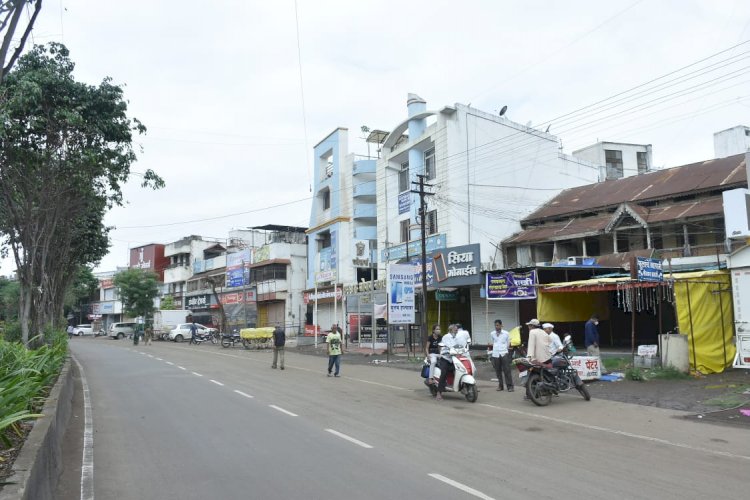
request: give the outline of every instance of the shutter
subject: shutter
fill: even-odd
[[[490,333],[494,328],[494,323],[495,319],[501,319],[503,323],[503,328],[508,331],[518,325],[519,318],[517,301],[513,300],[494,300],[488,301],[480,297],[480,287],[472,287],[470,291],[472,318],[472,329],[471,334],[474,345],[487,345],[490,341]]]

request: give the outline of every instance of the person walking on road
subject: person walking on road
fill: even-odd
[[[502,321],[499,319],[495,319],[495,329],[490,333],[491,343],[491,361],[496,373],[498,380],[498,384],[497,391],[504,391],[504,379],[508,392],[513,392],[514,390],[510,364],[511,360],[510,347],[510,340],[509,333],[502,328]]]
[[[584,332],[584,345],[589,356],[598,357],[602,374],[605,373],[605,368],[602,362],[599,344],[599,337],[598,326],[599,320],[598,315],[592,314],[589,320],[585,323]]]
[[[197,333],[197,325],[193,321],[189,327],[190,331],[191,339],[189,343],[190,344],[197,344],[195,337]]]
[[[67,328],[67,332],[69,340],[70,338],[71,340],[74,334],[74,327],[71,325],[70,324]]]
[[[148,346],[152,345],[153,332],[153,328],[149,326],[150,327],[146,327],[145,331],[144,344]]]
[[[328,371],[327,376],[330,377],[335,366],[335,371],[332,376],[339,377],[340,368],[341,348],[341,342],[342,340],[339,327],[334,324],[331,329],[331,333],[328,334],[326,340],[328,347],[328,353],[329,357],[328,364]]]
[[[275,329],[273,333],[274,343],[274,353],[273,358],[272,369],[277,369],[277,361],[279,361],[278,365],[281,370],[284,370],[284,356],[285,336],[285,332],[281,325],[277,324]]]

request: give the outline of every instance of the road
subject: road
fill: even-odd
[[[342,378],[326,377],[326,358],[287,351],[286,370],[271,370],[271,352],[156,342],[151,347],[102,338],[73,339],[70,350],[82,369],[76,380],[87,383],[88,393],[76,391],[74,418],[67,432],[64,452],[65,468],[57,496],[63,499],[325,499],[452,499],[529,497],[538,498],[747,498],[750,463],[750,435],[743,429],[684,420],[679,412],[601,400],[584,401],[579,395],[563,395],[542,409],[522,400],[522,392],[496,392],[490,384],[481,385],[478,403],[470,404],[458,394],[448,394],[442,403],[431,399],[416,372],[375,366],[342,363]],[[94,442],[85,442],[87,425]],[[88,419],[83,405],[87,400],[91,406]],[[85,449],[94,450],[82,464]]]

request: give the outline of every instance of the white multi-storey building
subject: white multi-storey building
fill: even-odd
[[[728,129],[714,133],[714,149],[716,158],[721,158],[750,151],[750,127],[739,125]]]
[[[652,145],[609,142],[599,142],[590,146],[574,151],[572,155],[600,166],[599,181],[614,180],[635,175],[640,175],[652,171]]]

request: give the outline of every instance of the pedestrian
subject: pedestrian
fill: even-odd
[[[69,339],[73,339],[72,338],[74,334],[74,327],[71,325],[70,324],[67,328],[67,332]]]
[[[502,320],[496,319],[494,323],[495,329],[490,333],[491,343],[490,348],[492,349],[491,354],[491,361],[495,370],[498,381],[497,391],[504,391],[504,379],[508,392],[513,392],[514,390],[510,364],[511,360],[509,332],[503,329]]]
[[[134,330],[133,337],[133,344],[137,346],[139,343],[140,336],[141,332],[138,325],[136,325]]]
[[[145,328],[145,337],[144,341],[145,345],[149,346],[152,345],[153,332],[153,328],[150,326]]]
[[[189,328],[190,328],[191,339],[189,343],[190,344],[197,344],[195,337],[197,333],[197,326],[195,322],[192,322]]]
[[[341,348],[341,344],[342,338],[338,326],[333,324],[331,330],[326,339],[328,347],[328,353],[329,357],[328,364],[328,371],[327,376],[330,377],[335,366],[335,372],[332,374],[336,377],[339,377],[340,368]]]
[[[277,369],[277,360],[279,361],[278,365],[281,370],[284,370],[284,356],[285,336],[285,332],[281,325],[277,324],[275,329],[273,333],[274,343],[274,353],[273,358],[272,369]]]
[[[584,345],[589,356],[598,357],[601,370],[602,373],[605,373],[605,368],[601,360],[598,326],[599,320],[598,315],[592,314],[589,320],[585,323],[584,330]]]
[[[541,325],[538,319],[534,318],[525,324],[529,327],[529,339],[528,343],[527,356],[532,362],[541,363],[550,359],[549,351],[550,339],[548,334],[540,328]],[[526,387],[526,393],[523,399],[527,400],[530,399],[528,387],[528,375],[524,381],[524,387]]]
[[[432,332],[425,345],[425,355],[430,361],[430,365],[428,379],[428,383],[434,383],[434,370],[440,356],[440,349],[439,345],[441,338],[441,332],[440,325],[436,324],[433,327]]]

